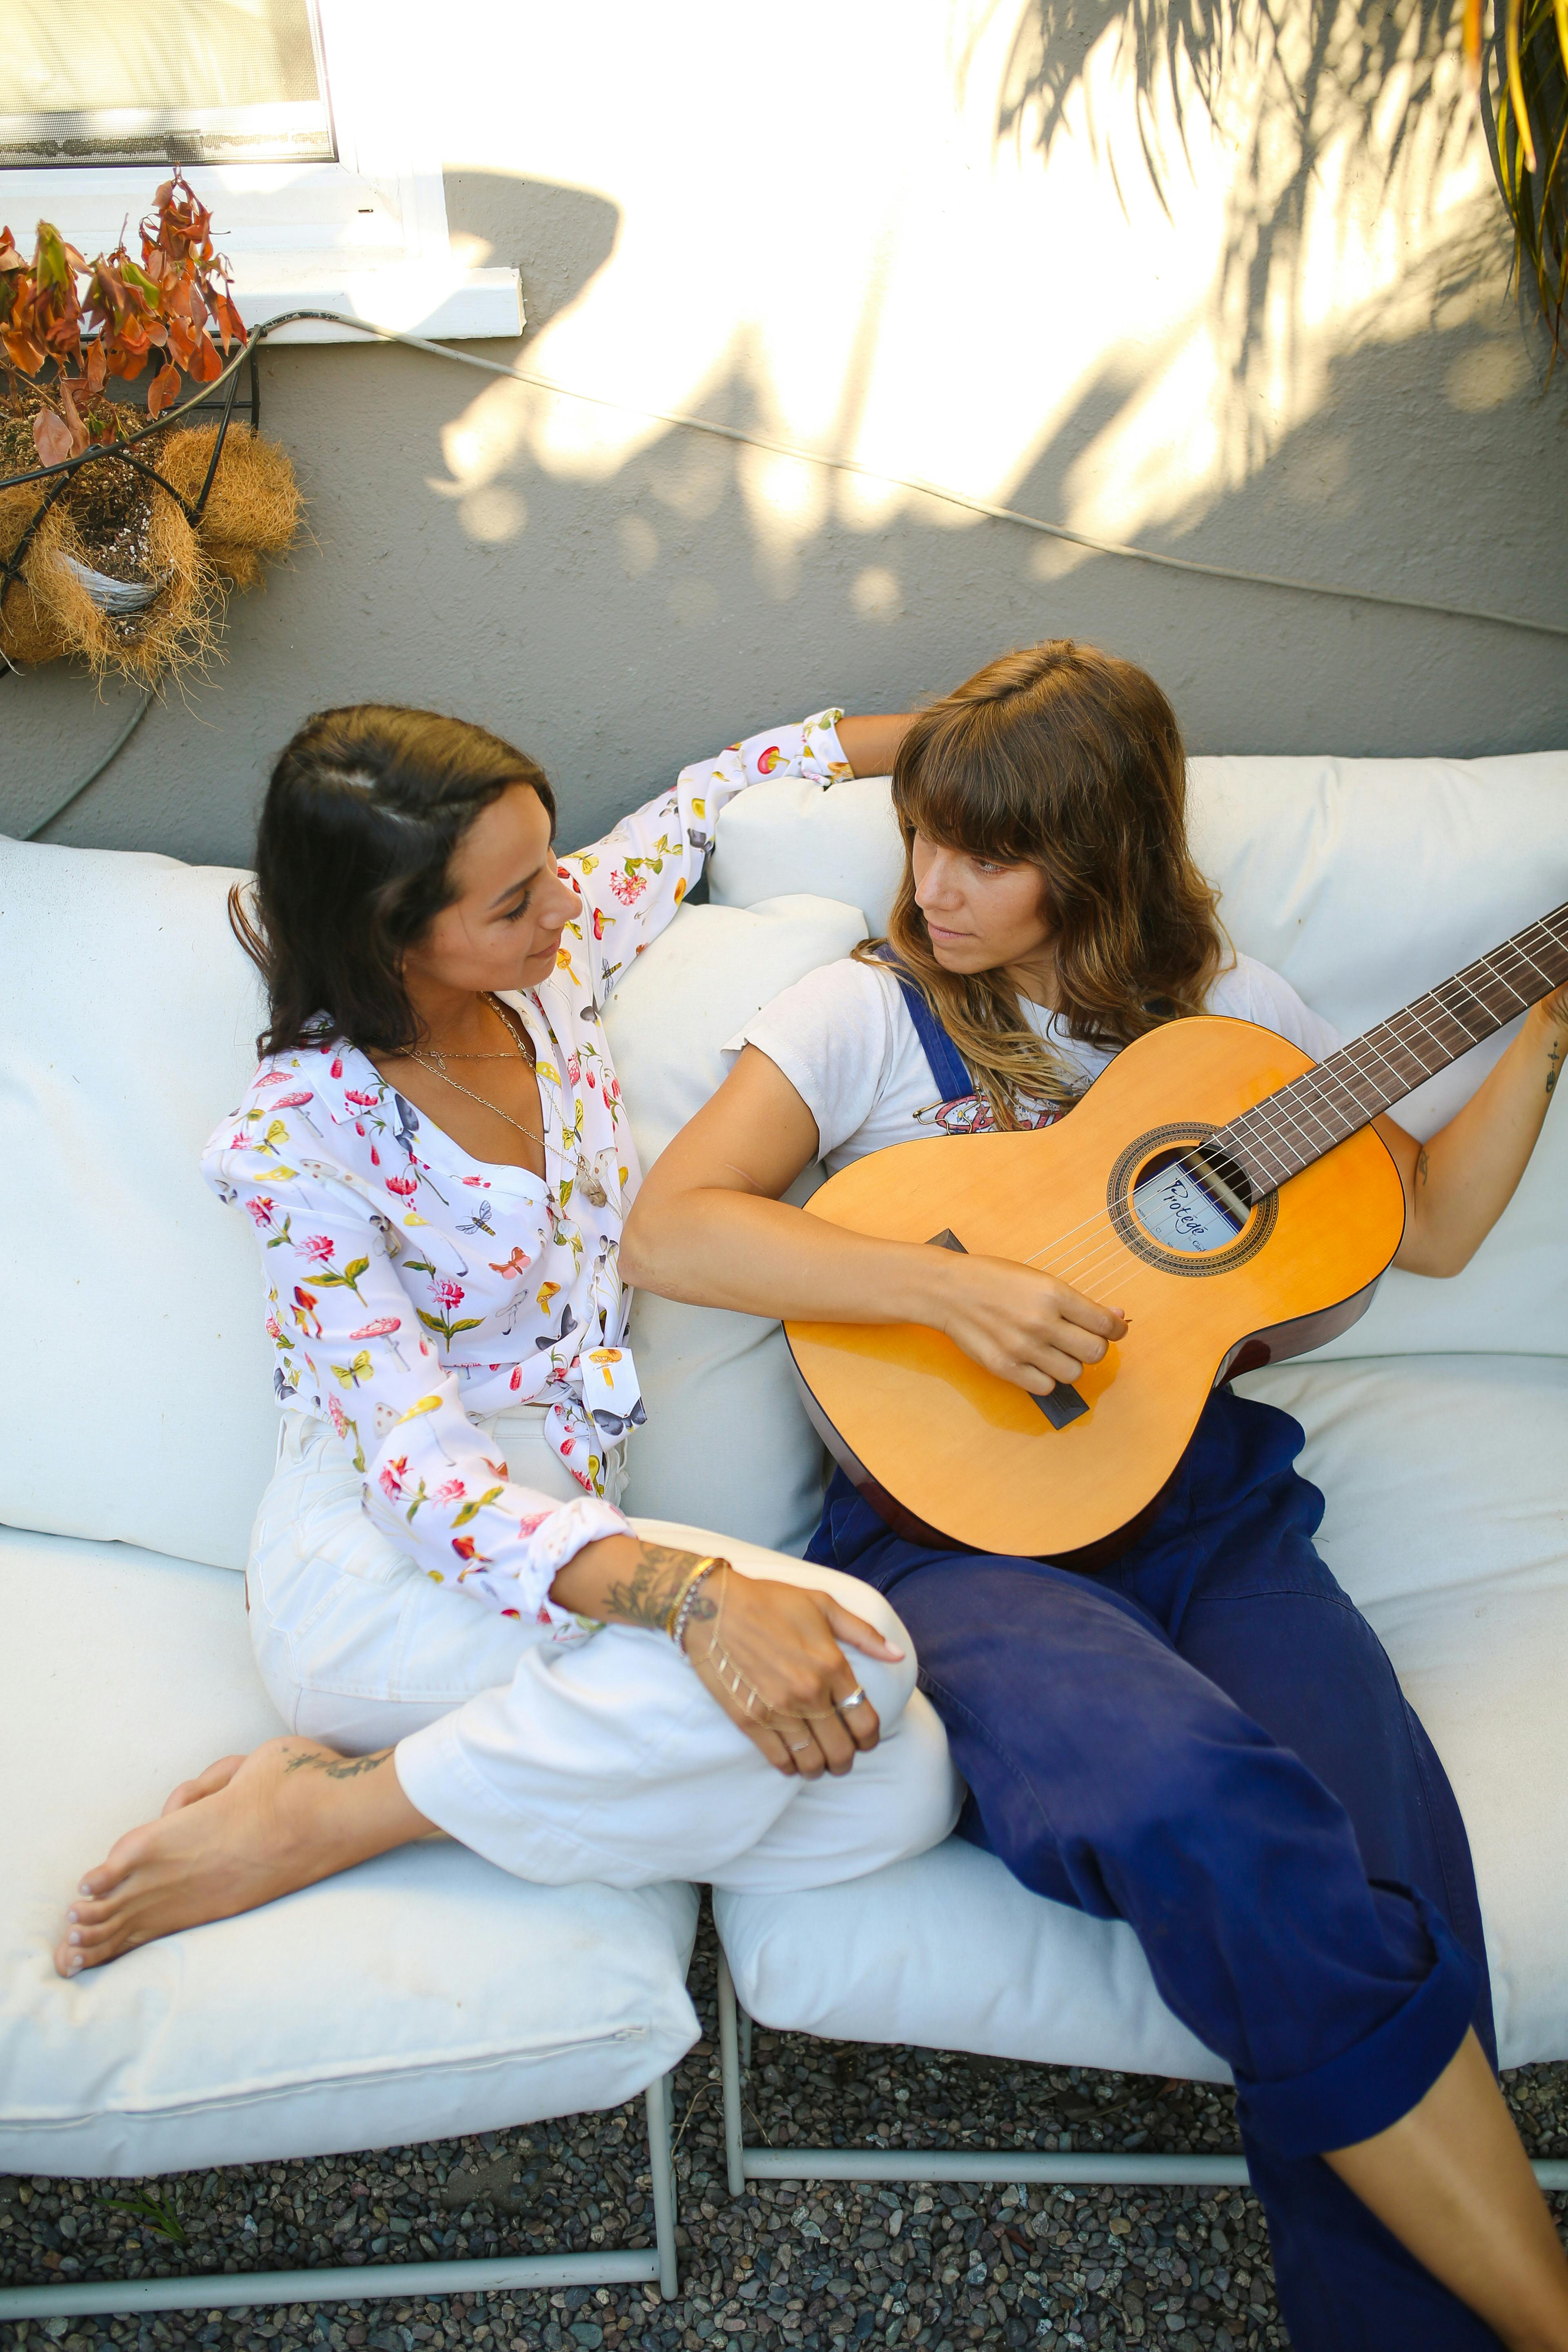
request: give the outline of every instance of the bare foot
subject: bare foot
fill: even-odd
[[[68,1977],[181,1928],[237,1915],[341,1871],[370,1856],[428,1833],[432,1826],[404,1797],[387,1750],[349,1759],[311,1742],[279,1737],[242,1759],[226,1759],[174,1791],[159,1820],[132,1830],[117,1841],[105,1862],[85,1878],[54,1959],[58,1974]]]

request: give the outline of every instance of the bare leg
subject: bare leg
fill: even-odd
[[[1327,2154],[1324,2159],[1419,2262],[1491,2326],[1511,2352],[1568,2352],[1568,2259],[1487,2060],[1472,2031],[1421,2102],[1394,2124],[1366,2141]]]
[[[115,1843],[105,1862],[85,1878],[55,1957],[58,1972],[68,1977],[180,1928],[237,1915],[430,1832],[432,1825],[403,1795],[389,1749],[351,1759],[314,1743],[280,1737],[242,1759],[226,1758],[195,1780],[176,1789],[159,1820],[131,1831]]]

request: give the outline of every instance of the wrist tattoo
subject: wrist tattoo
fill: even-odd
[[[289,1757],[284,1769],[289,1774],[300,1769],[317,1769],[331,1780],[345,1780],[361,1776],[378,1768],[389,1759],[393,1752],[390,1748],[359,1758],[345,1758],[327,1752],[310,1751]]]
[[[683,1584],[702,1555],[642,1539],[637,1562],[628,1579],[612,1585],[605,1595],[605,1613],[622,1622],[664,1631]],[[715,1606],[701,1591],[691,1603],[690,1619],[711,1617]]]
[[[1416,1173],[1418,1180],[1424,1186],[1429,1181],[1429,1155],[1424,1145],[1418,1151],[1416,1165]]]

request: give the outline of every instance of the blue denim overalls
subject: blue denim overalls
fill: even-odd
[[[1038,1560],[930,1548],[896,1535],[838,1473],[806,1557],[863,1577],[893,1601],[916,1643],[921,1676],[971,1792],[958,1828],[1038,1895],[1132,1925],[1170,2009],[1233,2069],[1250,2177],[1268,2213],[1280,2304],[1300,2352],[1497,2352],[1495,2335],[1418,2264],[1318,2157],[1380,2132],[1415,2105],[1445,2068],[1471,2024],[1495,2065],[1495,2043],[1479,1910],[1465,1829],[1446,1775],[1379,1643],[1313,1549],[1323,1497],[1292,1468],[1304,1432],[1286,1413],[1221,1389],[1211,1398],[1158,1517],[1108,1567],[1089,1576]],[[900,980],[944,1103],[973,1095],[973,1078],[915,988]]]

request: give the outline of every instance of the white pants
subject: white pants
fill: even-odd
[[[516,1876],[553,1885],[586,1879],[628,1886],[677,1877],[741,1891],[784,1891],[847,1880],[935,1844],[952,1831],[963,1795],[939,1718],[916,1686],[913,1646],[891,1607],[869,1586],[837,1571],[776,1559],[752,1572],[830,1591],[906,1652],[900,1666],[850,1654],[881,1724],[881,1741],[843,1777],[807,1781],[778,1773],[724,1713],[663,1634],[612,1624],[580,1644],[564,1645],[428,1577],[365,1517],[351,1456],[326,1423],[290,1414],[253,1535],[247,1593],[258,1669],[279,1714],[298,1733],[354,1754],[395,1744],[395,1766],[408,1800],[438,1828]],[[564,1498],[578,1492],[543,1441],[542,1410],[520,1407],[488,1424],[515,1478]]]

